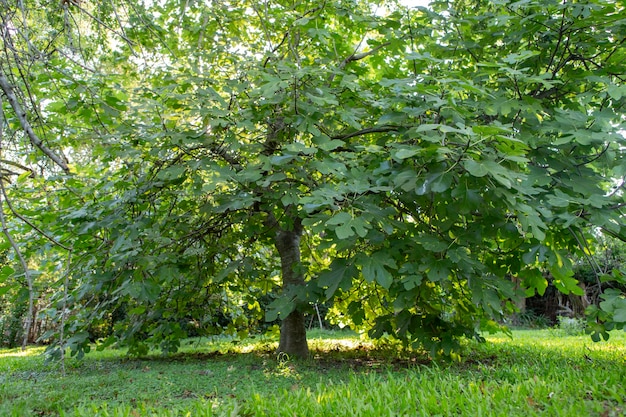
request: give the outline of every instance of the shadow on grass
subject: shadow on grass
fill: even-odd
[[[515,338],[493,336],[484,344],[469,342],[465,344],[461,362],[434,361],[423,351],[403,349],[399,344],[390,342],[374,343],[349,333],[311,333],[310,338],[311,359],[297,360],[275,353],[277,343],[264,337],[244,341],[220,340],[190,340],[183,346],[180,353],[164,356],[156,353],[140,358],[127,358],[121,350],[94,351],[83,360],[68,359],[66,377],[61,376],[58,368],[46,367],[39,356],[22,356],[17,367],[17,357],[0,355],[0,416],[7,410],[35,410],[23,415],[58,415],[57,411],[83,404],[145,404],[150,407],[179,407],[195,400],[211,402],[233,399],[244,402],[252,396],[275,396],[280,393],[321,391],[332,381],[333,386],[355,383],[355,378],[366,376],[376,383],[393,379],[419,381],[441,380],[443,385],[462,379],[462,386],[519,386],[520,381],[530,381],[531,386],[556,386],[564,380],[565,369],[570,380],[587,379],[589,388],[580,389],[580,394],[591,400],[606,401],[619,405],[626,400],[618,383],[606,384],[608,374],[616,381],[625,377],[625,337],[606,344],[594,344],[585,337],[560,337],[549,332],[514,332]]]
[[[261,338],[242,341],[196,340],[188,342],[180,352],[168,355],[154,353],[141,357],[110,356],[101,360],[117,362],[132,367],[140,367],[146,363],[162,364],[175,363],[197,364],[218,363],[234,363],[256,369],[288,363],[299,368],[312,371],[347,370],[358,372],[401,370],[432,365],[462,372],[489,367],[509,367],[523,365],[527,367],[596,367],[609,369],[613,367],[626,365],[626,349],[624,344],[596,343],[585,337],[557,335],[549,330],[539,331],[515,331],[515,337],[499,336],[490,337],[486,343],[470,341],[464,344],[460,362],[453,362],[440,358],[434,359],[424,351],[404,348],[401,344],[394,342],[374,342],[360,339],[356,333],[345,331],[314,331],[309,335],[310,355],[309,360],[300,360],[283,355],[276,355],[277,342]]]

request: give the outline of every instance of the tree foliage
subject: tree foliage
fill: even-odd
[[[548,0],[509,2],[434,1],[430,8],[406,9],[392,2],[347,1],[217,1],[210,3],[187,1],[40,4],[40,8],[11,3],[3,14],[4,52],[1,68],[48,148],[67,150],[68,174],[62,164],[44,169],[42,176],[23,175],[8,184],[17,213],[28,213],[47,242],[72,250],[71,278],[56,300],[56,312],[72,335],[68,342],[77,353],[86,348],[90,329],[117,314],[111,338],[142,354],[151,344],[171,352],[189,332],[240,331],[261,318],[283,320],[280,351],[306,356],[302,314],[313,302],[331,302],[334,320],[379,337],[386,334],[449,356],[457,349],[459,338],[499,328],[495,320],[512,311],[516,297],[543,292],[547,285],[543,272],[547,268],[563,293],[581,291],[573,275],[571,255],[590,251],[596,230],[624,239],[622,221],[624,162],[625,47],[626,12],[622,3],[600,0],[573,3]],[[5,136],[15,148],[10,157],[21,164],[44,163],[19,114],[3,100]],[[592,312],[594,336],[625,324],[626,301],[622,292],[607,291],[600,309]],[[260,296],[281,290],[281,294],[263,311]]]

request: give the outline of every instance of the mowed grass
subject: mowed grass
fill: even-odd
[[[118,417],[153,416],[507,416],[626,416],[626,333],[614,332],[608,342],[593,343],[588,336],[568,336],[557,330],[513,331],[513,339],[500,335],[489,337],[486,344],[468,343],[461,362],[434,362],[423,353],[403,351],[392,344],[374,345],[346,332],[314,332],[309,336],[313,359],[306,361],[295,361],[283,356],[277,358],[273,353],[277,343],[261,338],[235,343],[224,339],[187,341],[181,353],[168,357],[153,355],[140,359],[127,359],[123,352],[111,349],[91,353],[83,360],[68,359],[66,376],[62,375],[58,365],[45,365],[41,348],[32,348],[23,353],[19,350],[0,350],[0,416],[114,416]]]

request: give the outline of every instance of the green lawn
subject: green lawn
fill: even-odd
[[[315,332],[310,335],[314,360],[299,362],[273,356],[274,342],[257,339],[235,344],[225,341],[189,340],[181,353],[171,357],[152,356],[144,359],[126,359],[121,351],[94,352],[81,361],[68,359],[66,376],[62,376],[58,365],[45,365],[39,348],[33,348],[24,353],[18,350],[0,350],[0,416],[255,416],[546,416],[626,416],[626,332],[615,332],[608,342],[593,343],[587,336],[569,336],[558,330],[513,331],[513,339],[503,336],[489,337],[486,344],[468,344],[463,359],[454,363],[436,363],[419,353],[404,352],[390,345],[375,347],[348,333]]]

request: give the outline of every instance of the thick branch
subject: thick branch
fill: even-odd
[[[9,165],[30,173],[32,177],[36,176],[36,174],[33,169],[13,161],[2,159],[0,159],[0,164],[4,164]],[[2,133],[0,129],[0,138],[2,138]],[[1,123],[1,118],[0,121]]]
[[[625,235],[621,233],[615,232],[604,227],[600,227],[601,230],[606,234],[613,237],[614,238],[626,243],[626,235]]]
[[[342,61],[338,66],[338,70],[343,70],[346,66],[348,64],[352,62],[361,60],[369,56],[374,54],[384,47],[389,46],[390,42],[385,43],[381,44],[374,48],[369,51],[357,54],[356,51]],[[334,79],[336,74],[334,73],[329,76],[328,83],[330,85]]]
[[[216,146],[212,146],[210,149],[214,154],[222,158],[226,162],[236,171],[239,171],[243,168],[237,157],[232,155],[223,147]]]
[[[0,86],[4,92],[10,104],[18,118],[23,129],[29,138],[32,144],[39,148],[40,150],[67,173],[71,171],[70,170],[66,162],[45,145],[39,137],[37,136],[27,118],[26,112],[21,107],[13,90],[13,89],[5,75],[0,71]]]
[[[373,133],[383,133],[388,132],[397,131],[402,127],[398,126],[384,125],[386,126],[380,126],[368,128],[344,134],[341,134],[332,136],[332,139],[344,140]]]
[[[263,144],[264,148],[261,153],[266,156],[272,155],[278,150],[281,145],[281,134],[286,128],[283,117],[279,116],[268,122],[267,130],[266,139],[265,143]]]
[[[204,136],[211,141],[211,142],[203,146],[209,150],[213,154],[220,157],[224,161],[235,171],[240,171],[243,166],[238,155],[234,155],[229,152],[224,142],[217,144],[213,139],[208,133],[208,130],[205,130],[202,135],[197,138]]]
[[[342,61],[342,62],[339,66],[340,69],[343,69],[348,63],[356,61],[361,60],[369,56],[375,54],[379,50],[389,45],[391,42],[386,42],[379,45],[369,51],[357,54],[358,53],[354,53]]]

